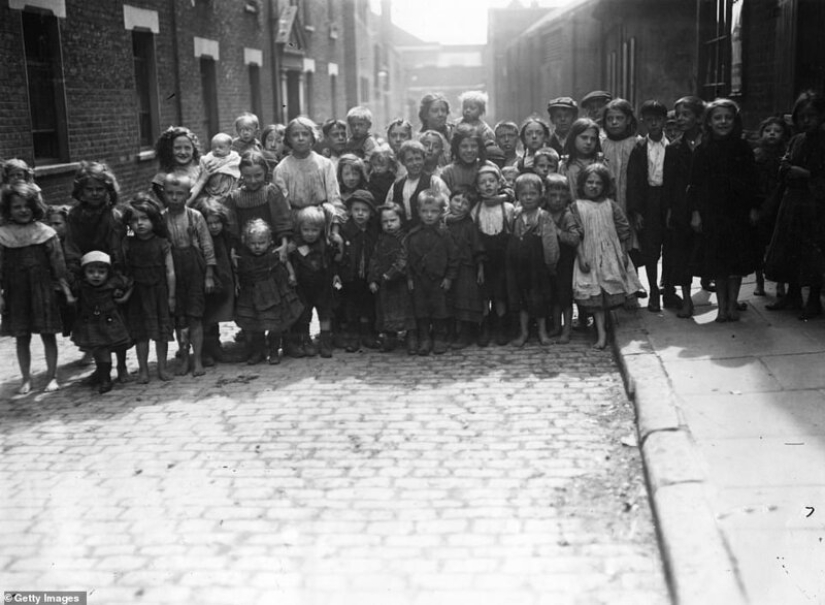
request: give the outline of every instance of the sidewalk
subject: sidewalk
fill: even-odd
[[[749,303],[740,323],[715,323],[716,297],[695,288],[696,317],[688,320],[678,319],[673,311],[652,314],[643,307],[638,313],[619,312],[615,344],[629,392],[636,400],[640,441],[664,557],[677,603],[720,603],[787,604],[825,602],[825,357],[825,320],[800,321],[794,312],[768,312],[764,307],[773,297],[754,297],[752,277],[742,287],[740,300]],[[768,291],[773,294],[775,285],[769,282]]]

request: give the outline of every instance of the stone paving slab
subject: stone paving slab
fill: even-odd
[[[593,352],[581,336],[569,346],[474,349],[426,359],[397,354],[336,352],[334,359],[287,360],[280,366],[221,365],[202,377],[119,387],[103,397],[74,384],[55,394],[12,397],[17,382],[12,343],[0,340],[0,446],[0,589],[73,589],[94,591],[90,604],[179,603],[411,604],[668,603],[638,451],[618,441],[634,431],[633,413],[610,352]],[[78,353],[62,345],[61,379],[73,380],[90,371],[74,365]],[[43,362],[35,346],[35,370]]]

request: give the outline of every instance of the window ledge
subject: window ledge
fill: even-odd
[[[70,162],[66,163],[52,164],[40,166],[36,166],[34,170],[36,177],[45,177],[78,171],[81,162]]]
[[[156,158],[156,154],[155,150],[146,150],[138,152],[137,158],[138,162],[141,162],[153,160]]]

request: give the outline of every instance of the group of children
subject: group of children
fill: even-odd
[[[724,98],[707,105],[697,97],[683,97],[673,106],[678,139],[667,140],[668,108],[653,99],[642,104],[640,113],[647,135],[640,138],[632,104],[599,91],[583,99],[584,118],[572,97],[558,97],[547,105],[551,125],[535,114],[520,124],[504,120],[492,128],[483,121],[487,96],[475,91],[462,94],[462,120],[449,124],[449,103],[442,95],[425,95],[420,112],[423,127],[416,138],[408,121],[397,119],[388,126],[386,141],[372,135],[370,110],[356,106],[344,121],[330,120],[320,128],[305,116],[265,128],[261,143],[257,117],[246,113],[236,120],[236,139],[219,133],[201,158],[197,136],[186,127],[170,127],[156,143],[159,168],[151,190],[121,204],[115,175],[104,163],[83,162],[74,180],[72,208],[44,205],[30,169],[22,160],[6,161],[0,211],[1,334],[15,337],[25,393],[31,389],[29,346],[32,332],[41,334],[46,352],[49,391],[58,388],[56,333],[66,334],[95,361],[97,369],[85,381],[104,393],[112,388],[112,352],[116,354],[118,379],[129,381],[124,352],[135,344],[141,383],[149,382],[149,341],[155,341],[158,378],[170,381],[166,352],[175,332],[179,346],[179,374],[203,375],[205,365],[226,359],[220,340],[220,322],[235,321],[248,363],[279,363],[282,357],[331,356],[336,346],[352,352],[364,347],[393,351],[404,340],[408,354],[441,354],[473,343],[524,346],[534,327],[541,345],[570,342],[574,301],[582,327],[592,315],[598,349],[606,347],[610,308],[639,306],[635,299],[649,296],[648,310],[675,305],[681,318],[693,314],[689,283],[695,274],[715,283],[719,302],[717,321],[737,321],[740,278],[756,270],[790,284],[785,306],[803,285],[812,286],[807,312],[815,314],[821,276],[813,277],[823,232],[821,202],[823,99],[813,93],[798,102],[792,116],[803,140],[792,144],[790,159],[781,159],[789,128],[780,118],[764,122],[756,156],[743,138],[738,106]],[[808,239],[800,242],[790,229],[807,220]],[[635,269],[645,267],[650,291],[646,294]],[[314,312],[321,328],[316,340],[309,335]],[[803,276],[799,259],[810,261]]]

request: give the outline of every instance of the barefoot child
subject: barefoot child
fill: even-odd
[[[133,290],[126,308],[126,315],[131,337],[135,341],[139,367],[138,382],[145,385],[149,382],[148,357],[150,339],[155,342],[158,378],[163,381],[171,381],[172,375],[167,369],[168,342],[173,340],[173,314],[175,310],[175,276],[173,259],[164,221],[160,209],[148,195],[138,194],[130,203],[124,214],[124,219],[129,225],[135,236],[124,239],[124,265],[133,282]]]
[[[31,390],[30,357],[31,334],[36,333],[41,335],[47,363],[47,392],[59,389],[56,375],[58,354],[55,334],[61,331],[60,313],[53,282],[57,282],[69,302],[74,301],[67,282],[67,273],[61,246],[55,230],[39,222],[44,212],[39,190],[35,185],[22,181],[18,181],[2,189],[0,200],[0,215],[4,223],[0,227],[0,336],[15,336],[18,361],[23,379],[17,393],[28,394]]]
[[[238,240],[230,233],[228,209],[215,201],[210,200],[200,205],[200,211],[204,218],[212,238],[216,261],[214,276],[215,280],[215,289],[206,295],[203,323],[204,331],[203,362],[206,367],[218,362],[223,362],[224,358],[220,340],[220,323],[234,321],[235,279],[231,256]]]
[[[543,182],[539,175],[526,173],[516,178],[516,193],[520,206],[514,217],[512,233],[506,251],[506,268],[510,309],[513,313],[518,309],[520,333],[512,342],[512,346],[521,347],[528,341],[530,319],[536,319],[540,343],[545,346],[551,343],[546,328],[546,320],[552,301],[552,285],[559,256],[559,244],[555,224],[550,214],[540,208],[544,191]]]
[[[111,368],[111,352],[131,348],[131,340],[120,306],[128,301],[132,291],[129,282],[111,271],[111,261],[108,254],[96,250],[84,255],[81,260],[83,277],[78,289],[78,316],[73,327],[72,340],[80,348],[91,351],[96,365],[95,372],[84,380],[84,384],[98,387],[98,392],[102,394],[112,390],[113,386],[110,374]]]
[[[194,377],[205,374],[202,362],[203,328],[202,321],[205,305],[205,293],[214,291],[214,268],[216,263],[212,241],[205,221],[199,212],[185,205],[190,194],[191,180],[187,177],[178,177],[171,173],[164,182],[164,195],[167,207],[163,214],[171,245],[175,276],[175,311],[176,335],[182,351],[182,362],[176,373],[183,376],[191,370]],[[191,359],[188,351],[190,343],[193,349]]]
[[[594,315],[597,333],[596,349],[605,349],[607,342],[606,311],[624,305],[626,298],[640,292],[642,288],[625,248],[631,234],[627,218],[615,202],[609,198],[611,183],[610,173],[604,164],[596,163],[585,167],[579,175],[578,182],[579,197],[573,205],[573,211],[582,227],[583,237],[577,251],[577,262],[574,272],[573,288],[576,303]]]
[[[554,173],[545,179],[547,210],[555,223],[558,236],[560,253],[552,293],[552,312],[554,329],[547,335],[551,337],[559,336],[559,344],[566,344],[571,341],[573,292],[572,288],[573,276],[577,248],[580,244],[582,235],[581,228],[570,210],[570,193],[567,178]]]

